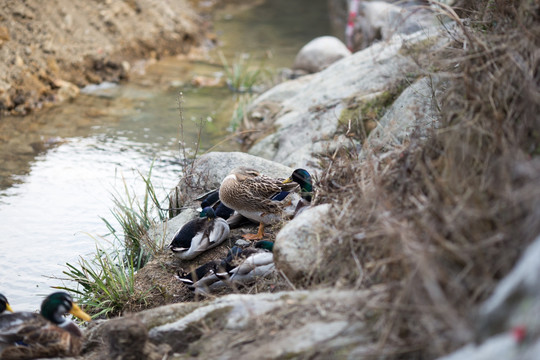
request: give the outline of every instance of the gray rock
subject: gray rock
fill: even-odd
[[[295,59],[293,67],[294,70],[302,70],[311,73],[319,72],[338,60],[351,55],[351,53],[343,43],[338,38],[331,36],[322,36],[312,40],[301,48]]]
[[[537,338],[523,342],[518,341],[514,335],[510,332],[506,332],[492,337],[480,345],[470,344],[444,357],[438,358],[438,360],[492,360],[496,359],[513,360],[537,360],[540,353],[540,339]]]
[[[154,344],[168,344],[179,357],[183,354],[194,356],[201,354],[205,358],[234,359],[242,358],[271,359],[308,356],[315,349],[323,358],[339,352],[341,358],[346,358],[347,354],[354,349],[365,345],[368,341],[364,333],[366,329],[362,322],[352,314],[362,308],[372,293],[368,291],[333,290],[332,292],[323,289],[311,291],[297,291],[248,295],[233,294],[205,302],[167,305],[132,315],[148,328],[148,339]],[[279,331],[273,331],[276,325]]]
[[[410,138],[414,131],[417,134],[419,139],[426,139],[430,130],[437,128],[439,116],[437,108],[436,99],[432,94],[439,94],[438,86],[439,81],[428,78],[422,78],[406,88],[390,107],[385,114],[379,121],[376,127],[369,135],[367,142],[370,148],[389,149],[395,146],[401,146],[406,139]]]
[[[438,359],[439,360],[491,360],[496,359],[515,360],[522,359],[516,356],[519,354],[519,345],[512,336],[511,334],[502,334],[492,338],[490,340],[479,346],[472,344],[466,346],[451,354]]]
[[[281,271],[292,281],[308,276],[317,270],[321,261],[322,255],[319,251],[320,247],[320,239],[328,230],[326,223],[326,218],[330,209],[329,203],[312,207],[306,209],[283,227],[277,235],[273,251],[274,255],[274,262],[277,268]]]
[[[303,167],[318,168],[317,156],[328,152],[337,146],[359,146],[339,133],[339,128],[341,115],[354,103],[362,102],[367,97],[383,93],[389,89],[402,87],[407,83],[406,74],[419,70],[414,60],[404,47],[416,44],[420,46],[443,46],[448,42],[441,32],[434,32],[430,34],[419,32],[405,37],[395,37],[390,41],[376,44],[364,50],[336,62],[321,72],[283,83],[271,89],[256,99],[248,110],[248,114],[254,114],[265,117],[261,120],[266,124],[273,124],[277,131],[261,139],[252,146],[249,153],[281,163],[294,168]]]
[[[529,360],[538,359],[540,348],[540,279],[538,275],[540,271],[540,236],[528,247],[514,268],[499,284],[490,298],[480,307],[477,322],[477,340],[482,341],[479,345],[469,344],[453,353],[439,359],[440,360],[487,360],[494,359],[517,360]],[[522,339],[513,332],[519,328],[523,335]]]
[[[367,48],[377,41],[386,41],[399,34],[411,34],[421,30],[428,31],[426,30],[438,24],[437,18],[433,12],[427,10],[425,6],[415,6],[408,8],[405,6],[400,6],[383,1],[361,1],[357,10],[357,16],[354,22],[354,27],[353,32],[347,40],[348,46],[355,50]]]

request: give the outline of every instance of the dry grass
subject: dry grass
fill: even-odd
[[[379,305],[372,332],[379,345],[372,354],[386,358],[429,359],[449,352],[472,338],[475,306],[490,294],[499,279],[509,271],[522,251],[540,232],[540,115],[539,66],[540,30],[538,2],[475,1],[460,10],[459,15],[472,19],[462,39],[457,39],[450,54],[441,54],[439,68],[450,69],[446,74],[448,89],[441,107],[441,127],[426,143],[411,139],[410,143],[381,156],[364,148],[366,156],[362,161],[357,154],[341,153],[326,159],[328,165],[320,180],[320,201],[335,203],[333,238],[328,238],[323,250],[328,261],[324,270],[306,286],[331,283],[345,287],[368,288],[377,284],[386,284],[391,302]]]

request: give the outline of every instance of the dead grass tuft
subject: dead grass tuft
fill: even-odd
[[[322,273],[309,286],[332,283],[342,287],[369,288],[378,284],[387,284],[390,302],[380,305],[372,335],[379,345],[373,352],[374,357],[428,359],[445,354],[472,338],[472,323],[476,305],[490,294],[499,279],[509,271],[522,251],[540,232],[540,211],[538,207],[540,196],[540,75],[538,71],[540,59],[540,6],[538,2],[476,1],[461,7],[458,15],[470,17],[470,26],[464,27],[465,35],[455,41],[451,56],[441,54],[438,69],[448,69],[445,95],[441,105],[441,126],[427,142],[411,139],[410,143],[381,155],[365,147],[363,156],[348,152],[338,153],[325,159],[327,167],[320,179],[320,201],[334,203],[332,237],[326,240],[323,249],[327,262]]]

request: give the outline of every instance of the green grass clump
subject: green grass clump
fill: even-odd
[[[268,72],[268,71],[264,69],[262,64],[257,67],[252,66],[250,59],[250,55],[245,53],[238,55],[232,64],[230,64],[222,53],[219,53],[220,58],[224,68],[227,84],[232,91],[241,93],[248,92],[252,92],[255,85],[263,81]]]
[[[241,128],[247,120],[247,107],[252,103],[253,99],[252,95],[246,94],[241,94],[237,99],[235,104],[231,118],[230,125],[230,132],[234,132]]]
[[[122,249],[115,248],[111,249],[105,249],[98,245],[94,257],[88,260],[82,257],[80,257],[77,265],[66,263],[67,270],[63,272],[69,279],[77,284],[75,288],[67,287],[61,287],[65,290],[78,295],[79,302],[85,306],[85,309],[96,317],[104,316],[107,317],[120,314],[127,303],[134,301],[134,297],[136,296],[134,276],[136,272],[136,260],[132,258],[124,258]],[[144,301],[144,296],[139,296],[135,301]]]
[[[106,218],[102,218],[111,234],[117,242],[122,243],[125,251],[124,258],[128,261],[133,261],[137,269],[142,268],[149,259],[161,248],[162,244],[157,243],[148,237],[148,230],[155,222],[153,213],[157,208],[157,215],[160,221],[164,221],[167,217],[167,213],[160,209],[158,200],[153,186],[150,180],[152,169],[151,167],[147,177],[140,175],[145,184],[145,194],[141,203],[137,198],[136,195],[131,193],[125,181],[124,182],[124,194],[113,194],[113,201],[115,206],[111,211],[114,217],[121,227],[121,231],[118,231]]]
[[[154,188],[150,180],[152,168],[146,177],[140,174],[145,184],[145,194],[141,202],[130,190],[124,179],[124,197],[120,194],[112,195],[115,206],[111,211],[121,228],[117,229],[108,219],[102,218],[110,232],[109,236],[112,236],[112,241],[108,241],[109,246],[103,246],[96,241],[96,252],[92,258],[88,259],[80,257],[77,264],[66,263],[67,270],[63,272],[68,282],[74,282],[74,286],[68,285],[60,288],[78,295],[79,302],[85,306],[88,311],[96,316],[111,316],[118,315],[131,303],[140,303],[145,301],[145,295],[153,289],[147,289],[142,293],[135,290],[135,273],[147,263],[163,246],[162,241],[155,241],[149,237],[148,231],[155,222],[155,217],[162,221],[166,218],[167,214],[165,210],[161,210]]]

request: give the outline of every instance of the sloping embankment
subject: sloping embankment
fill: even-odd
[[[117,81],[127,76],[131,60],[188,52],[191,46],[200,43],[202,24],[199,17],[185,0],[152,0],[128,1],[112,0],[91,2],[62,0],[50,0],[46,5],[37,0],[22,1],[9,1],[0,8],[0,111],[22,114],[51,102],[60,101],[76,95],[79,86],[106,81]]]

